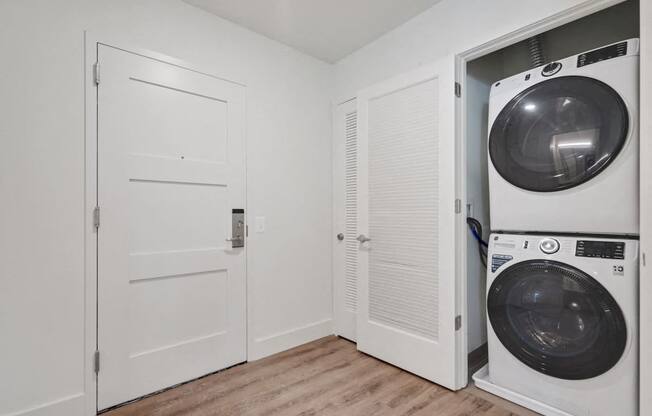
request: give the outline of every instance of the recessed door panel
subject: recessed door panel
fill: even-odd
[[[228,294],[229,276],[227,270],[211,270],[202,272],[177,274],[133,281],[130,285],[130,347],[129,353],[131,357],[154,353],[159,350],[171,348],[175,346],[223,333],[228,332]]]
[[[128,183],[129,193],[129,239],[130,253],[155,252],[177,250],[200,249],[209,247],[222,248],[226,246],[230,231],[228,227],[230,219],[229,213],[228,188],[192,183],[172,183],[157,181],[132,181]]]
[[[438,96],[440,85],[438,79],[432,79],[370,100],[369,106],[369,212],[369,232],[373,239],[369,252],[369,317],[372,321],[436,341],[439,333],[438,286],[439,281],[437,232],[438,228],[439,193],[438,172],[439,132],[437,128]]]
[[[228,121],[228,104],[222,97],[204,95],[201,88],[184,90],[176,89],[173,84],[162,84],[166,80],[158,80],[151,82],[131,76],[128,83],[133,101],[127,104],[132,110],[128,115],[130,132],[133,139],[129,142],[130,152],[138,154],[155,154],[163,156],[182,157],[192,160],[203,160],[215,162],[225,162],[227,157]],[[212,135],[205,135],[208,130]]]

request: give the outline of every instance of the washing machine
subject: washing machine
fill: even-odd
[[[489,379],[495,386],[520,398],[518,402],[548,416],[634,416],[638,414],[638,240],[569,236],[510,234],[491,234],[488,251],[487,311],[488,319]]]
[[[547,64],[494,83],[491,88],[489,104],[489,133],[488,144],[491,229],[499,231],[529,231],[634,235],[639,234],[638,211],[639,162],[638,103],[639,40],[630,39]]]

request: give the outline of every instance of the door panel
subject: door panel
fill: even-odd
[[[98,344],[101,356],[101,369],[98,379],[98,408],[103,409],[246,360],[246,314],[245,249],[231,247],[231,210],[244,207],[244,92],[242,87],[182,68],[109,47],[100,45],[98,53],[102,76],[98,91],[98,204],[101,208],[101,226],[98,233]]]
[[[369,88],[358,95],[359,169],[358,196],[358,226],[361,241],[370,237],[370,241],[359,243],[358,263],[359,271],[358,296],[358,349],[451,389],[457,389],[465,384],[457,370],[460,357],[458,335],[455,329],[456,304],[455,251],[455,213],[454,68],[453,58],[444,60]]]
[[[334,228],[334,325],[335,333],[352,341],[356,341],[356,324],[358,267],[357,262],[358,249],[357,234],[357,154],[358,150],[357,133],[357,116],[355,99],[340,105],[335,109],[334,120]],[[342,241],[336,236],[341,233]]]
[[[369,314],[370,320],[436,341],[438,336],[438,256],[436,231],[438,227],[438,134],[436,123],[438,80],[433,79],[369,100],[368,182],[369,190],[369,232],[373,239],[368,255],[369,273]]]

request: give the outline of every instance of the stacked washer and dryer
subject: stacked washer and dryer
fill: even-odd
[[[479,387],[549,416],[638,415],[638,144],[638,39],[630,39],[551,63],[497,82],[491,88],[489,110],[489,176],[491,233],[488,250],[487,293],[489,364],[473,377]]]

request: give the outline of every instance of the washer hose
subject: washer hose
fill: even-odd
[[[488,266],[487,265],[487,252],[488,244],[482,238],[482,226],[480,222],[476,219],[471,217],[467,217],[467,224],[472,234],[476,240],[478,244],[478,254],[481,261],[484,267]]]

